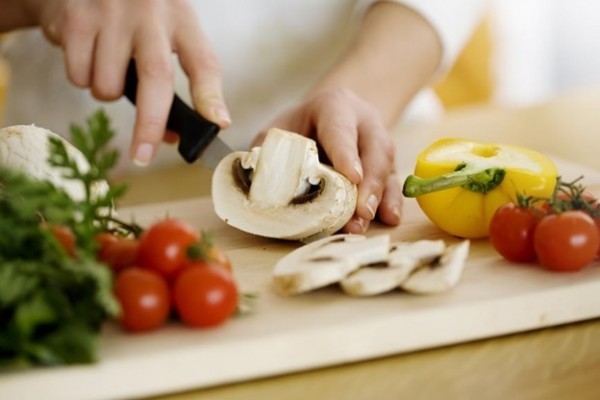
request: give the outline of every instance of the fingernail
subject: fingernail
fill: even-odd
[[[227,109],[221,106],[218,106],[213,108],[213,114],[216,120],[217,120],[222,124],[227,125],[231,124],[231,118]]]
[[[148,165],[151,161],[153,157],[154,153],[154,146],[149,143],[143,143],[138,145],[135,151],[134,162],[136,165],[144,167]]]
[[[364,226],[364,222],[365,222],[362,218],[358,217],[357,218],[353,220],[353,224],[358,228],[358,231],[353,233],[363,233],[365,229]]]
[[[401,215],[401,209],[400,207],[396,205],[397,206],[393,206],[392,211],[393,215],[399,219]]]
[[[371,216],[371,219],[375,218],[375,213],[378,203],[377,197],[373,194],[371,194],[368,198],[365,204],[365,205],[369,212]]]
[[[363,175],[363,171],[362,166],[360,160],[355,160],[354,163],[354,168],[356,172],[359,176],[362,181]]]

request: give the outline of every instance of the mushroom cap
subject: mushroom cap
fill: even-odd
[[[84,155],[70,143],[59,135],[47,129],[31,125],[16,125],[0,129],[0,165],[23,173],[35,179],[48,181],[57,187],[62,188],[74,200],[81,201],[85,199],[85,190],[81,182],[63,178],[61,170],[53,167],[47,162],[49,155],[49,137],[57,138],[63,142],[69,155],[83,171],[88,169],[89,165]],[[108,184],[104,181],[95,183],[92,189],[92,195],[98,195],[108,190]]]
[[[352,216],[355,210],[357,198],[357,189],[348,179],[330,167],[319,163],[315,144],[313,140],[297,134],[277,129],[271,129],[262,148],[256,148],[248,152],[235,152],[225,157],[218,165],[213,175],[212,184],[212,195],[216,214],[228,224],[248,233],[266,237],[294,240],[303,240],[317,235],[322,236],[334,233],[343,227]],[[318,193],[313,198],[298,203],[290,200],[300,191],[311,185],[319,185]],[[241,187],[235,170],[241,166],[252,175],[250,189]]]

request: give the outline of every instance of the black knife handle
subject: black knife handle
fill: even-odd
[[[174,95],[167,123],[167,128],[179,135],[179,140],[178,151],[187,163],[193,163],[213,140],[219,132],[220,127],[214,123],[207,120],[181,100],[177,94]],[[134,104],[136,104],[136,98],[138,82],[138,78],[135,61],[131,60],[128,67],[125,82],[124,95]]]

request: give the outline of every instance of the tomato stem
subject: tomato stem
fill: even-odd
[[[465,164],[462,164],[458,166],[456,171],[439,176],[425,179],[412,175],[408,176],[404,183],[403,194],[407,197],[415,197],[429,193],[456,187],[462,187],[471,191],[485,194],[496,188],[503,180],[506,173],[504,169],[500,168],[494,168],[478,169],[472,168]]]

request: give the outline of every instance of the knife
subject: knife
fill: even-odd
[[[167,124],[167,128],[179,135],[178,151],[187,163],[192,163],[199,158],[202,163],[212,170],[214,170],[222,158],[233,151],[229,146],[218,137],[220,127],[214,123],[206,119],[190,107],[175,93],[169,113]],[[128,66],[125,82],[124,94],[135,106],[138,82],[138,78],[135,61],[131,60]]]

